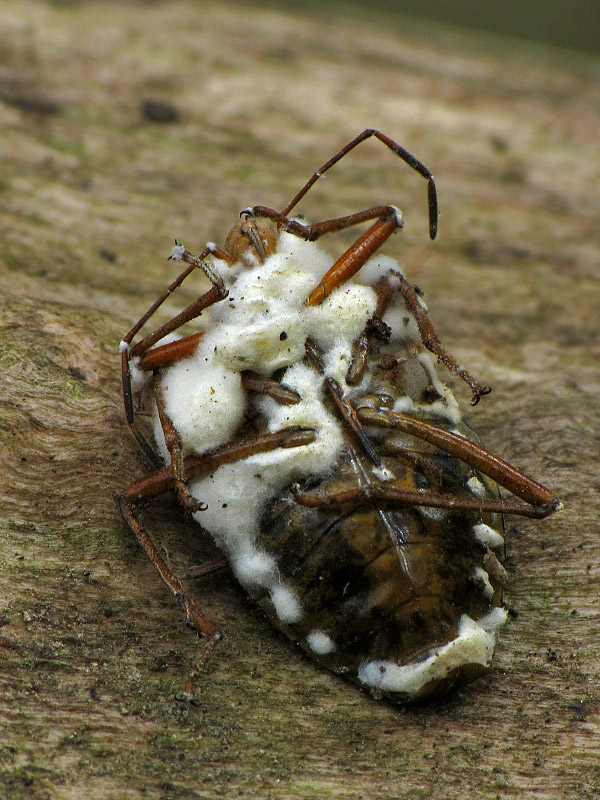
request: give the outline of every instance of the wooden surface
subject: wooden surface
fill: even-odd
[[[599,309],[600,64],[541,49],[523,50],[506,41],[414,27],[398,17],[309,16],[228,3],[111,3],[52,4],[5,0],[0,9],[0,351],[1,517],[0,600],[0,798],[337,798],[565,798],[583,800],[600,797],[600,652],[598,475]],[[315,667],[271,628],[227,573],[214,573],[193,585],[226,634],[204,676],[194,706],[174,700],[195,649],[195,637],[118,515],[111,494],[148,469],[123,421],[119,392],[118,341],[175,273],[166,258],[176,236],[197,252],[207,239],[222,243],[241,208],[257,203],[282,207],[315,169],[355,134],[369,126],[379,127],[422,159],[436,175],[442,208],[439,239],[427,239],[425,183],[376,142],[364,144],[307,197],[301,209],[314,220],[389,201],[403,207],[407,227],[385,247],[425,291],[432,318],[448,349],[495,391],[474,410],[464,408],[488,447],[552,487],[566,504],[562,512],[543,522],[508,520],[509,605],[519,613],[504,629],[491,675],[442,701],[404,710],[380,703]],[[178,573],[216,553],[167,497],[157,506],[154,524]],[[140,104],[149,98],[173,104],[178,119],[158,124]],[[201,290],[191,282],[176,300],[177,309]],[[348,239],[328,242],[339,253]]]

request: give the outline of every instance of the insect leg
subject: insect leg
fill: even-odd
[[[194,661],[192,669],[185,682],[183,692],[186,697],[193,697],[193,690],[194,680],[202,666],[206,663],[221,636],[219,629],[204,613],[193,599],[189,597],[181,583],[163,557],[152,539],[143,526],[139,516],[139,501],[130,496],[127,488],[116,499],[123,518],[135,535],[141,545],[176,599],[180,602],[184,609],[188,623],[194,627],[200,638],[200,645]]]
[[[445,509],[451,511],[467,511],[489,512],[518,515],[537,519],[546,517],[558,509],[539,505],[531,506],[519,503],[482,499],[474,497],[460,497],[443,495],[430,492],[418,492],[398,490],[393,487],[381,485],[364,488],[358,488],[335,494],[317,495],[308,492],[294,491],[294,499],[298,504],[311,507],[351,505],[355,507],[366,503],[389,504],[393,506],[432,507]]]
[[[393,271],[399,283],[398,288],[408,308],[413,315],[417,324],[422,342],[425,347],[442,361],[451,372],[458,375],[469,387],[473,395],[472,405],[477,405],[482,396],[491,393],[491,387],[481,385],[462,367],[456,361],[443,347],[423,306],[414,290],[408,283],[401,273]]]
[[[300,402],[301,396],[295,391],[283,385],[274,379],[251,371],[244,371],[242,374],[242,386],[247,390],[270,397],[277,402],[283,405],[293,405]]]
[[[153,347],[145,352],[139,359],[137,366],[141,371],[152,371],[169,365],[193,355],[203,335],[203,331],[169,343]]]
[[[210,243],[197,258],[181,246],[176,246],[169,259],[186,262],[188,266],[167,288],[142,316],[124,337],[122,343],[129,346],[137,333],[158,309],[195,269],[200,269],[209,279],[213,285],[212,289],[192,304],[168,323],[169,329],[165,331],[163,326],[152,334],[136,344],[131,350],[131,356],[140,355],[163,337],[188,321],[195,318],[207,307],[213,303],[227,296],[227,291],[219,274],[205,261],[211,254],[230,263],[234,263],[228,253],[217,246]]]
[[[561,503],[554,493],[502,459],[496,456],[478,444],[462,436],[440,428],[404,414],[383,409],[359,408],[356,413],[362,424],[399,430],[437,447],[455,457],[489,477],[499,485],[530,505],[531,509],[518,504],[503,504],[507,513],[514,513],[541,518],[547,516],[560,508]],[[429,505],[424,502],[420,505]]]
[[[201,455],[192,454],[184,457],[184,471],[189,480],[203,473],[215,471],[218,467],[248,458],[256,454],[267,452],[280,448],[296,447],[311,444],[316,439],[315,429],[294,427],[231,442]],[[175,488],[174,474],[170,466],[165,466],[133,482],[124,490],[124,494],[133,501],[145,502]]]
[[[290,232],[313,242],[325,233],[335,232],[371,219],[376,219],[375,223],[344,253],[336,261],[328,271],[320,283],[310,294],[307,300],[307,305],[312,306],[320,305],[331,292],[355,275],[372,255],[376,252],[395,230],[404,225],[400,211],[395,206],[379,206],[342,217],[306,225],[289,219],[273,209],[260,206],[247,209],[244,213],[258,217],[266,217],[273,220]]]
[[[158,459],[152,447],[135,424],[135,412],[132,393],[130,359],[143,354],[159,340],[185,323],[199,316],[204,309],[227,296],[227,291],[220,276],[203,261],[211,254],[230,262],[231,258],[225,251],[212,244],[206,247],[198,258],[180,247],[175,248],[173,259],[185,261],[189,265],[170,285],[145,313],[125,336],[120,344],[123,398],[126,416],[129,426],[144,451],[154,464],[158,464]],[[183,282],[195,269],[201,269],[213,283],[212,288],[179,314],[152,334],[137,343],[134,347],[130,347],[132,340],[138,332],[164,302]]]
[[[172,593],[184,608],[188,622],[196,629],[201,641],[192,669],[184,685],[184,696],[192,697],[194,680],[209,657],[221,636],[219,629],[204,613],[193,599],[189,597],[180,581],[165,560],[141,521],[140,512],[145,503],[165,492],[175,488],[177,479],[171,466],[167,466],[153,472],[133,482],[115,498],[122,517],[134,534]],[[220,466],[246,458],[254,454],[276,449],[307,445],[315,440],[315,430],[294,428],[230,443],[204,455],[186,457],[183,461],[185,474],[190,478],[206,472],[211,472]],[[217,568],[221,563],[215,562]]]
[[[174,486],[179,499],[183,506],[193,513],[205,509],[205,505],[200,502],[190,493],[185,473],[181,438],[165,409],[162,387],[157,386],[155,391],[156,405],[167,449],[171,457],[171,469],[173,474]],[[155,376],[155,384],[158,381]]]
[[[382,276],[376,284],[377,302],[375,316],[368,322],[364,332],[353,344],[352,357],[345,380],[348,385],[353,386],[359,384],[364,374],[368,361],[368,354],[373,338],[376,337],[386,340],[386,335],[389,339],[389,327],[385,325],[382,319],[390,303],[393,293],[393,286],[388,278]]]
[[[434,178],[429,169],[405,149],[385,134],[375,129],[366,129],[346,145],[316,171],[286,207],[282,213],[287,216],[320,177],[360,143],[373,136],[383,143],[406,163],[424,177],[428,183],[429,232],[431,239],[435,238],[437,232],[438,216],[439,216],[436,190]]]
[[[309,338],[305,344],[306,353],[313,365],[323,377],[326,387],[339,411],[351,428],[362,448],[374,465],[380,467],[382,463],[380,456],[368,437],[357,415],[356,411],[344,393],[338,382],[326,374],[325,368],[321,356],[321,352],[316,343]]]

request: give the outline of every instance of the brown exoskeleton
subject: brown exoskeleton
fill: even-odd
[[[199,633],[201,646],[185,690],[191,695],[194,677],[222,635],[185,590],[161,555],[139,517],[142,503],[171,490],[223,548],[236,576],[277,627],[321,664],[377,694],[403,702],[436,694],[476,677],[489,666],[497,631],[507,615],[500,603],[504,579],[502,513],[544,518],[561,505],[552,492],[482,447],[461,420],[452,392],[438,377],[430,353],[469,386],[475,404],[487,391],[441,345],[419,296],[391,261],[375,254],[403,221],[397,207],[385,205],[309,225],[289,215],[319,177],[362,141],[374,136],[428,181],[429,235],[436,236],[438,211],[435,183],[429,169],[383,133],[368,128],[319,168],[282,212],[261,206],[244,210],[222,249],[211,242],[197,258],[178,244],[171,257],[186,262],[186,268],[124,337],[121,347],[124,399],[128,424],[157,469],[129,485],[117,498],[122,514]],[[170,294],[197,268],[211,280],[212,288],[152,334],[132,345],[138,332]],[[371,226],[329,267],[321,270],[324,256],[315,243],[322,235],[373,220]],[[152,401],[159,457],[137,425],[130,365]],[[205,311],[213,324],[204,331],[173,340],[172,334]],[[497,486],[504,487],[523,502],[501,500]]]

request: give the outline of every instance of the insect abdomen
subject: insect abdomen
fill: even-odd
[[[410,508],[394,509],[364,505],[347,509],[331,506],[309,508],[298,505],[290,493],[283,494],[264,513],[256,545],[274,556],[282,582],[298,596],[302,613],[294,624],[282,624],[267,594],[254,596],[271,620],[320,664],[368,688],[403,702],[447,690],[456,683],[465,683],[485,671],[495,640],[495,629],[504,620],[505,612],[498,608],[501,598],[501,577],[489,575],[483,565],[489,549],[474,537],[473,526],[482,520],[469,511],[449,513],[435,509]],[[335,476],[325,479],[310,489],[320,495],[339,492],[357,477],[346,463]],[[423,472],[398,459],[395,471],[404,475],[394,483],[402,490],[426,480]],[[456,462],[464,481],[464,465]]]

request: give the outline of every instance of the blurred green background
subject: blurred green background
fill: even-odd
[[[445,23],[489,32],[596,54],[600,53],[600,0],[506,0],[495,2],[488,0],[371,0],[367,3],[363,0],[303,0],[302,8],[343,13],[345,8],[350,16],[367,15],[372,11],[383,11],[387,13],[410,16],[415,21]],[[295,0],[261,0],[260,6],[283,7],[297,7]]]

